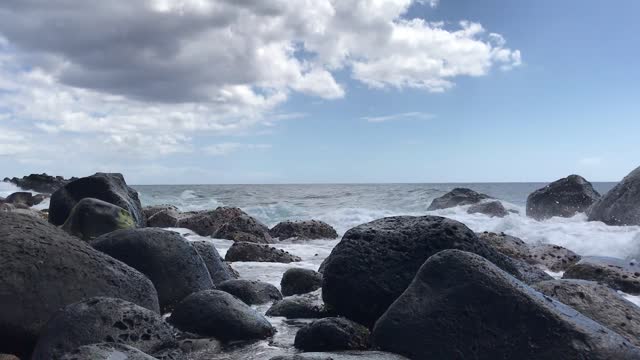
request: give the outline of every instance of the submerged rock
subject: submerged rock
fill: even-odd
[[[601,221],[609,225],[640,225],[640,167],[638,167],[592,206],[588,213],[588,221]]]
[[[282,299],[282,295],[276,287],[268,283],[253,280],[233,279],[220,283],[218,289],[226,292],[235,296],[247,304],[252,305],[264,304]]]
[[[284,273],[280,283],[283,296],[297,295],[312,292],[322,287],[322,274],[313,270],[298,268],[291,268]]]
[[[25,190],[30,190],[38,192],[51,194],[70,182],[78,178],[72,178],[67,180],[60,176],[51,176],[44,173],[42,174],[31,174],[22,178],[15,177],[11,179],[7,178],[4,179],[5,182],[10,182]]]
[[[131,229],[136,227],[136,223],[127,210],[115,205],[93,198],[84,198],[77,203],[74,207],[66,221],[61,228],[68,233],[87,241],[119,229]]]
[[[271,236],[280,240],[284,240],[293,238],[302,240],[323,239],[334,239],[338,237],[336,230],[331,226],[324,222],[316,220],[310,220],[308,221],[288,221],[282,222],[273,227],[270,231]]]
[[[116,342],[134,347],[146,353],[151,353],[176,343],[172,327],[164,321],[159,314],[126,301],[119,299],[97,297],[67,306],[54,315],[43,329],[31,360],[56,360],[81,346],[104,342],[112,343]]]
[[[142,229],[120,230],[102,236],[94,240],[91,244],[94,248],[107,254],[125,263],[141,272],[150,278],[157,290],[162,311],[167,313],[179,302],[191,293],[214,288],[209,272],[201,257],[188,241],[176,232],[153,228],[144,228]]]
[[[232,295],[220,290],[205,290],[191,295],[186,298],[176,307],[169,320],[173,324],[179,329],[205,336],[211,336],[224,341],[240,340],[263,339],[272,335],[276,331],[265,317]]]
[[[288,319],[308,319],[323,318],[331,316],[335,314],[326,307],[321,297],[321,291],[318,290],[307,294],[290,296],[274,303],[266,313],[267,316],[280,317],[284,317]]]
[[[214,285],[218,285],[223,282],[229,280],[236,279],[240,276],[232,269],[230,265],[223,260],[214,245],[211,241],[201,240],[191,242],[190,243],[196,250],[203,260],[208,270]]]
[[[491,201],[489,202],[485,202],[473,205],[467,210],[467,213],[471,214],[480,213],[492,217],[497,217],[502,218],[510,214],[509,213],[500,201]]]
[[[75,350],[61,357],[61,360],[157,360],[157,359],[133,347],[119,343],[99,343],[95,344],[82,346]]]
[[[536,291],[514,278],[480,256],[459,250],[445,250],[429,258],[420,269],[412,283],[377,322],[372,334],[374,345],[384,350],[398,353],[413,359],[514,359],[531,360],[549,359],[557,360],[572,359],[640,359],[640,350],[619,335],[581,314],[575,310]]]
[[[246,242],[235,242],[228,250],[225,256],[225,260],[231,262],[235,262],[239,261],[244,262],[267,262],[288,263],[301,261],[301,258],[293,255],[283,250],[269,246]]]
[[[370,346],[369,340],[370,332],[366,327],[344,318],[324,318],[313,322],[301,328],[296,335],[294,345],[295,347],[304,351],[330,351],[353,350],[367,350]]]
[[[137,226],[144,227],[146,223],[138,195],[138,193],[127,185],[122,175],[117,173],[97,173],[91,176],[82,178],[69,183],[55,192],[51,197],[49,209],[49,221],[55,225],[62,225],[66,221],[75,205],[81,200],[85,198],[95,198],[118,206],[128,211],[135,221]]]
[[[492,198],[486,194],[482,194],[470,189],[464,188],[456,188],[440,197],[433,200],[431,204],[427,210],[430,211],[466,205],[471,205],[476,204],[486,199]]]
[[[538,220],[544,220],[555,216],[560,217],[571,217],[579,213],[586,212],[588,208],[600,198],[600,194],[594,190],[593,185],[579,175],[571,175],[566,178],[558,180],[530,194],[527,199],[526,212],[527,216],[531,217]]]
[[[43,326],[57,310],[67,305],[95,296],[104,296],[121,298],[155,311],[159,311],[157,293],[151,281],[138,271],[94,249],[82,241],[71,236],[45,221],[28,215],[9,213],[0,213],[0,254],[2,254],[2,265],[0,271],[0,351],[24,355],[30,352]]]
[[[583,257],[579,262],[568,268],[563,275],[563,279],[576,279],[591,280],[601,282],[614,289],[635,295],[640,295],[640,266],[634,262],[625,260],[607,257]]]

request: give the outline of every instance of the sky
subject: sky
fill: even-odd
[[[498,0],[116,0],[92,3],[80,0],[3,0],[0,4],[0,177],[46,172],[54,175],[85,176],[99,171],[123,173],[130,184],[465,182],[549,182],[576,172],[592,181],[618,181],[640,164],[640,90],[639,1],[551,0],[524,1]]]

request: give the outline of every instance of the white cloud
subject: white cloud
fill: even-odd
[[[271,144],[255,144],[233,143],[221,143],[217,144],[214,144],[207,146],[203,149],[208,155],[215,156],[226,156],[239,151],[248,150],[266,150],[271,148]]]
[[[407,119],[432,119],[436,117],[432,114],[425,113],[419,112],[407,112],[403,113],[381,116],[376,116],[372,117],[368,116],[366,117],[362,117],[362,119],[367,121],[371,123],[379,123]]]

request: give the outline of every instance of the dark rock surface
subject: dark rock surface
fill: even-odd
[[[289,296],[279,301],[275,302],[267,312],[266,315],[276,317],[284,317],[288,319],[312,319],[329,317],[335,315],[332,311],[326,307],[321,297],[321,291],[318,290],[311,293],[300,295]]]
[[[542,245],[537,245],[530,248],[531,258],[534,262],[542,265],[552,271],[557,272],[564,271],[578,262],[581,258],[581,256],[568,249],[557,245],[547,244],[540,244]]]
[[[486,194],[482,194],[470,189],[464,188],[456,188],[440,197],[433,200],[428,209],[430,211],[466,205],[471,205],[476,204],[486,199],[492,198]]]
[[[238,278],[238,274],[234,272],[230,265],[223,260],[212,242],[204,240],[203,240],[189,242],[196,250],[203,260],[208,270],[214,284],[217,285],[225,281]]]
[[[283,250],[275,248],[270,246],[246,242],[235,242],[228,250],[225,256],[225,260],[229,262],[234,262],[238,261],[245,262],[269,262],[288,263],[301,261],[302,259]]]
[[[10,182],[25,190],[30,190],[42,193],[48,193],[50,194],[54,192],[71,181],[76,180],[76,178],[72,178],[67,180],[60,176],[51,176],[45,173],[41,174],[31,174],[22,178],[15,177],[11,179],[7,178],[4,179],[5,182]]]
[[[141,209],[143,213],[145,218],[149,219],[150,218],[154,215],[162,211],[169,210],[179,211],[178,210],[177,206],[166,204],[162,204],[164,205],[160,205],[146,206]]]
[[[588,208],[600,198],[600,195],[587,180],[577,175],[572,175],[556,181],[530,194],[527,199],[526,212],[526,216],[539,220],[544,220],[555,216],[560,217],[571,217],[579,213],[586,212]]]
[[[268,227],[249,215],[246,214],[236,217],[222,225],[217,232],[211,236],[215,238],[232,240],[238,242],[269,243],[273,242]]]
[[[162,210],[147,218],[147,227],[170,228],[177,227],[180,219],[182,215],[176,210],[170,209]]]
[[[367,328],[359,324],[344,318],[334,318],[336,317],[317,320],[303,327],[297,332],[294,343],[295,347],[304,351],[332,351],[355,350],[367,350],[370,346],[369,339],[370,333]]]
[[[478,238],[483,242],[497,251],[512,258],[521,260],[530,261],[531,256],[529,245],[522,240],[520,238],[503,233],[486,232],[477,233]]]
[[[154,228],[145,228],[141,229],[120,230],[106,234],[94,240],[91,244],[94,248],[107,254],[123,262],[136,269],[150,278],[158,292],[161,310],[165,312],[170,311],[180,301],[192,293],[202,290],[214,288],[209,272],[203,260],[193,246],[179,234],[175,232]]]
[[[218,289],[233,295],[244,302],[249,305],[254,305],[263,304],[282,299],[282,295],[276,287],[268,283],[253,280],[235,279],[222,282],[218,285]]]
[[[588,221],[601,221],[609,225],[640,225],[640,167],[639,167],[626,176],[623,180],[595,203],[590,209],[588,213]]]
[[[324,266],[323,295],[325,303],[333,308],[339,314],[368,326],[372,326],[375,321],[407,287],[424,261],[432,255],[442,250],[453,248],[477,253],[489,259],[505,270],[526,280],[513,260],[499,253],[479,240],[475,234],[462,223],[441,217],[429,216],[418,217],[401,216],[381,219],[355,227],[347,232],[328,257]]]
[[[601,282],[616,290],[620,290],[627,293],[635,295],[640,295],[640,266],[634,262],[620,259],[605,257],[583,257],[580,261],[567,269],[563,276],[563,279],[576,279],[589,280]]]
[[[271,358],[270,360],[366,360],[409,360],[402,356],[395,354],[376,351],[345,351],[343,352],[312,352],[304,353],[288,356],[279,356]]]
[[[302,240],[323,239],[334,239],[338,237],[336,230],[331,226],[324,222],[316,220],[310,220],[308,221],[288,221],[282,222],[273,227],[270,231],[271,236],[280,240],[284,240],[294,238]]]
[[[49,211],[49,221],[55,225],[62,225],[67,219],[73,208],[78,202],[84,198],[95,198],[118,206],[128,211],[134,219],[138,227],[144,227],[146,223],[138,195],[136,191],[127,185],[122,175],[117,173],[97,173],[94,175],[79,179],[69,183],[55,192],[51,197]]]
[[[0,216],[0,253],[2,257],[0,269],[0,339],[0,351],[24,355],[31,350],[42,327],[55,311],[67,305],[95,296],[105,296],[121,298],[155,311],[159,311],[157,294],[153,285],[146,276],[132,268],[94,249],[79,239],[73,237],[45,221],[28,215],[2,212]]]
[[[116,342],[135,347],[143,352],[150,353],[172,345],[176,342],[172,327],[164,321],[159,314],[126,301],[119,299],[96,297],[77,303],[69,305],[54,314],[42,331],[33,354],[32,360],[56,360],[81,346],[104,342],[112,343]]]
[[[376,323],[372,336],[373,344],[384,350],[398,353],[414,359],[512,359],[530,360],[598,359],[640,359],[640,350],[619,335],[581,314],[575,310],[536,291],[509,275],[479,255],[457,250],[447,250],[434,255],[425,262],[408,288]]]
[[[61,357],[61,360],[157,360],[157,359],[133,347],[118,343],[97,343],[99,344],[94,344],[82,346],[75,350]]]
[[[74,207],[66,221],[62,226],[63,230],[72,235],[87,241],[119,229],[131,229],[136,227],[136,223],[128,211],[118,206],[93,198],[84,198],[77,203]]]
[[[9,195],[3,202],[15,205],[23,205],[29,207],[36,205],[42,202],[46,198],[45,195],[40,194],[34,195],[29,192],[17,192]]]
[[[282,294],[286,296],[303,294],[311,292],[321,288],[322,284],[322,275],[318,272],[309,269],[295,268],[291,268],[284,273],[280,283]]]
[[[186,298],[176,307],[169,320],[173,324],[179,329],[205,336],[211,336],[223,341],[261,339],[266,338],[274,334],[275,330],[265,317],[232,295],[220,290],[205,290],[191,295]]]
[[[534,285],[534,289],[567,305],[612,330],[625,337],[636,346],[640,346],[640,308],[625,299],[615,291],[599,283],[585,280],[553,280],[539,283]]]
[[[491,201],[489,202],[485,202],[473,205],[467,210],[467,213],[471,214],[480,213],[492,217],[497,217],[502,218],[510,214],[509,213],[500,201]]]
[[[239,241],[262,243],[268,243],[272,242],[268,227],[238,208],[228,207],[220,207],[214,210],[188,213],[181,214],[177,226],[183,228],[189,229],[201,236],[210,236],[217,238]]]

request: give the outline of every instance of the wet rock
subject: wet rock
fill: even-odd
[[[61,357],[61,360],[131,360],[158,360],[133,347],[118,343],[99,343],[95,344],[82,346],[75,350]]]
[[[344,318],[324,318],[313,322],[305,326],[298,331],[295,338],[294,346],[304,351],[330,351],[353,350],[365,350],[369,348],[369,340],[370,332],[366,327]]]
[[[0,213],[0,252],[2,259],[0,269],[0,339],[0,351],[22,355],[29,354],[42,327],[55,311],[67,305],[95,296],[104,296],[121,298],[155,311],[159,311],[157,294],[153,285],[148,278],[136,270],[94,249],[82,241],[70,235],[41,219],[23,214],[7,213]]]
[[[265,317],[232,295],[220,290],[205,290],[191,295],[186,298],[176,307],[169,320],[179,329],[205,336],[211,336],[223,341],[259,339],[266,338],[274,334],[275,330]]]
[[[218,285],[218,289],[233,295],[247,304],[252,305],[264,304],[282,299],[282,295],[276,287],[270,284],[263,282],[251,280],[237,279],[233,279],[222,282]]]
[[[396,354],[375,351],[346,351],[342,352],[312,352],[304,353],[288,356],[279,356],[271,358],[270,360],[366,360],[409,360],[404,357]]]
[[[564,271],[578,262],[581,258],[581,256],[566,248],[557,245],[547,244],[540,244],[542,245],[533,246],[530,250],[532,261],[542,265],[552,271],[557,272]]]
[[[185,360],[210,359],[210,355],[222,352],[223,345],[219,340],[211,338],[188,338],[184,339],[179,339],[177,347],[166,348],[158,352],[151,354],[159,360]],[[188,334],[190,335],[197,336],[193,334]]]
[[[215,210],[189,213],[182,214],[178,222],[178,227],[190,229],[201,236],[210,236],[223,239],[261,243],[268,243],[272,241],[268,228],[257,220],[238,208],[226,207],[220,207]]]
[[[8,354],[0,354],[0,360],[20,360],[17,356]]]
[[[172,210],[177,212],[179,211],[177,207],[173,205],[165,204],[162,205],[146,206],[142,209],[145,218],[148,219],[152,217],[154,215],[160,212],[168,210]]]
[[[471,214],[480,213],[492,217],[497,217],[502,218],[508,215],[509,213],[500,201],[491,201],[489,202],[485,202],[473,205],[467,210],[467,213]]]
[[[67,306],[56,313],[48,322],[39,338],[31,360],[56,360],[81,346],[103,342],[112,343],[116,342],[134,347],[146,353],[150,353],[175,344],[176,340],[171,326],[165,322],[159,314],[126,301],[119,299],[97,297]]]
[[[25,190],[30,190],[38,192],[51,194],[70,182],[78,178],[72,178],[67,180],[60,176],[51,176],[44,173],[42,174],[32,174],[19,179],[15,177],[11,179],[7,178],[4,179],[5,182],[10,182]]]
[[[591,281],[581,280],[553,280],[539,283],[534,285],[534,289],[567,305],[612,330],[625,337],[636,346],[640,346],[640,308],[625,299],[615,291],[606,286]]]
[[[169,228],[177,227],[180,219],[182,215],[176,210],[170,209],[162,210],[147,218],[147,227]]]
[[[418,217],[402,216],[381,219],[355,227],[347,232],[328,257],[324,266],[323,281],[323,300],[339,314],[368,326],[372,325],[407,287],[424,261],[432,255],[442,250],[453,248],[477,253],[489,259],[505,270],[521,278],[525,278],[513,260],[497,252],[478,239],[476,235],[462,223],[441,217],[429,216]]]
[[[482,232],[477,234],[478,238],[483,242],[497,251],[512,258],[529,261],[531,257],[529,245],[519,238],[504,233]]]
[[[515,359],[530,360],[551,359],[557,360],[570,359],[640,359],[640,350],[619,335],[581,314],[575,310],[536,291],[517,280],[480,256],[459,250],[445,250],[429,258],[420,269],[412,283],[376,323],[372,336],[373,344],[383,350],[401,354],[413,359]]]
[[[593,205],[588,212],[588,221],[601,221],[609,225],[640,225],[640,167],[632,172]]]
[[[51,198],[49,209],[49,221],[55,225],[61,225],[66,221],[74,206],[81,200],[85,198],[95,198],[118,206],[128,211],[134,219],[137,226],[144,227],[146,223],[138,195],[136,191],[127,185],[122,175],[117,173],[97,173],[91,176],[82,178],[69,183],[54,193]]]
[[[13,213],[22,214],[34,217],[40,219],[47,220],[47,214],[37,210],[29,208],[25,205],[18,204],[18,206],[12,204],[6,203],[2,203],[0,206],[0,212],[5,213]]]
[[[192,241],[191,244],[196,250],[203,260],[208,270],[214,284],[217,285],[227,280],[236,279],[240,276],[230,267],[230,265],[223,260],[212,242],[204,240],[199,241]]]
[[[16,192],[9,195],[3,202],[15,205],[23,205],[27,207],[33,206],[43,201],[43,197],[34,197],[33,193],[27,192]]]
[[[295,268],[291,268],[284,273],[280,283],[283,295],[286,296],[303,294],[311,292],[321,288],[322,284],[322,275],[318,272],[309,269]]]
[[[316,220],[311,220],[307,221],[286,221],[278,224],[270,230],[271,237],[283,240],[294,238],[302,240],[323,239],[334,239],[338,237],[336,230],[328,224],[324,222]]]
[[[265,243],[271,243],[272,239],[269,233],[268,227],[260,222],[256,219],[246,214],[235,218],[234,218],[220,227],[216,233],[211,236],[215,238],[232,240],[238,242]]]
[[[149,277],[157,290],[162,312],[168,312],[179,302],[190,294],[201,290],[212,289],[214,286],[204,261],[190,243],[179,234],[175,232],[154,228],[144,228],[140,229],[119,230],[102,236],[94,240],[91,244],[94,248],[107,254],[129,265]]]
[[[241,261],[244,262],[267,262],[288,263],[302,261],[299,257],[293,255],[283,250],[269,246],[246,242],[235,242],[228,250],[225,256],[225,260],[231,262]]]
[[[580,261],[567,269],[563,276],[563,279],[579,279],[596,281],[601,282],[616,290],[635,295],[640,295],[640,266],[634,262],[620,259],[605,257],[583,257]]]
[[[471,205],[476,204],[486,199],[492,198],[486,194],[482,194],[470,189],[464,188],[456,188],[448,193],[438,198],[434,199],[428,209],[430,211],[466,205]]]
[[[513,259],[512,263],[517,269],[518,276],[516,277],[520,280],[529,285],[538,283],[538,282],[551,280],[554,278],[546,272],[538,265],[533,265],[523,260]]]
[[[526,215],[538,220],[544,220],[555,216],[560,217],[571,217],[579,213],[586,212],[588,208],[600,198],[600,194],[594,190],[593,185],[579,175],[572,175],[556,181],[530,194],[527,199],[526,211]]]
[[[131,229],[136,227],[135,221],[131,216],[128,211],[118,206],[93,198],[84,198],[78,202],[62,227],[66,232],[87,241],[119,229]]]
[[[318,290],[311,293],[287,297],[282,300],[275,302],[267,312],[265,315],[275,317],[284,317],[288,319],[308,319],[323,318],[331,316],[335,314],[326,307],[321,297],[321,291]]]

